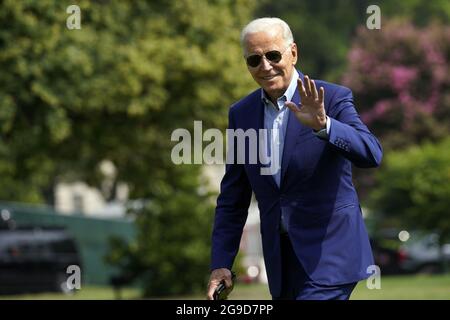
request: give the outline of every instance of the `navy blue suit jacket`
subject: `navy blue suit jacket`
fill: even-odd
[[[257,200],[260,214],[263,251],[271,296],[278,296],[281,289],[281,267],[279,226],[281,212],[286,219],[289,236],[298,259],[311,279],[323,285],[334,285],[355,282],[368,277],[367,267],[373,264],[373,257],[357,194],[352,181],[351,165],[366,168],[379,166],[382,156],[382,149],[377,139],[362,122],[354,107],[352,93],[348,88],[322,81],[315,80],[317,88],[323,86],[325,90],[325,110],[331,121],[329,141],[323,140],[314,135],[312,129],[301,124],[290,110],[281,167],[281,186],[277,186],[272,175],[260,175],[261,163],[227,164],[217,203],[212,240],[212,256],[211,269],[224,268],[231,269],[238,250],[253,191]],[[229,112],[229,129],[263,129],[264,106],[261,97],[260,88],[233,105]],[[297,89],[292,101],[298,105],[301,101]],[[299,72],[302,81],[304,75]]]

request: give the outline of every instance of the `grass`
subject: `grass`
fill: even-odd
[[[114,290],[110,287],[82,286],[80,290],[77,290],[75,294],[51,293],[26,294],[5,296],[0,296],[0,299],[5,300],[5,299],[24,300],[106,300],[117,299]],[[125,289],[121,290],[121,299],[138,299],[140,296],[140,292],[138,289],[130,288]]]
[[[381,279],[381,289],[373,289],[371,290],[366,287],[366,281],[361,281],[357,286],[351,297],[352,300],[377,300],[381,299],[388,300],[394,299],[405,300],[428,299],[439,299],[450,300],[450,275],[439,275],[421,276],[417,275],[415,276],[383,276]],[[109,287],[84,286],[75,295],[68,295],[53,293],[32,294],[12,296],[0,296],[0,299],[26,299],[30,300],[41,299],[73,299],[94,300],[115,299],[114,291]],[[236,284],[235,288],[230,296],[230,300],[267,300],[271,299],[267,286],[263,284]],[[120,292],[123,299],[139,299],[139,289],[125,289]],[[173,297],[169,299],[186,300],[191,300],[204,299],[204,294]]]
[[[419,275],[415,276],[386,276],[381,278],[381,289],[368,289],[366,285],[366,281],[363,281],[358,284],[351,298],[353,300],[381,300],[379,299],[388,300],[396,299],[403,300],[430,300],[450,300],[450,275]]]
[[[366,281],[360,281],[352,294],[351,300],[420,300],[424,299],[437,300],[450,300],[450,274],[446,275],[420,275],[388,276],[382,276],[380,289],[368,289],[366,285]],[[234,290],[230,296],[230,300],[264,300],[271,299],[267,286],[262,284],[253,284],[251,285],[237,284]],[[177,299],[203,299],[203,296],[198,295],[197,296],[177,297]]]

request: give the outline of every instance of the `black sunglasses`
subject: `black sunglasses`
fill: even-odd
[[[290,44],[286,49],[281,52],[277,50],[272,50],[267,52],[262,55],[255,54],[250,56],[246,57],[246,61],[247,65],[254,68],[255,67],[259,66],[262,60],[262,57],[265,56],[268,61],[273,63],[277,63],[280,62],[284,53],[290,46]]]

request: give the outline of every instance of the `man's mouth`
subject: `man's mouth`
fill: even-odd
[[[271,80],[280,74],[274,74],[276,75],[272,75],[261,77],[263,80]]]

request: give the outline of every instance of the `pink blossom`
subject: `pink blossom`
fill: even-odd
[[[383,32],[373,33],[368,30],[360,29],[348,56],[349,62],[349,68],[344,77],[345,82],[353,91],[363,120],[375,129],[388,130],[397,130],[401,127],[405,132],[414,134],[415,128],[423,127],[423,117],[435,117],[437,110],[450,110],[450,95],[448,94],[450,86],[450,74],[448,58],[450,54],[450,33],[450,28],[442,26],[419,28],[405,21],[400,22],[385,21],[383,25]],[[441,118],[433,119],[438,122],[448,122],[448,111],[440,112]]]
[[[403,90],[407,89],[412,81],[416,80],[418,72],[419,71],[415,68],[408,67],[402,66],[396,66],[392,68],[391,73],[391,80],[393,85],[396,90]]]

